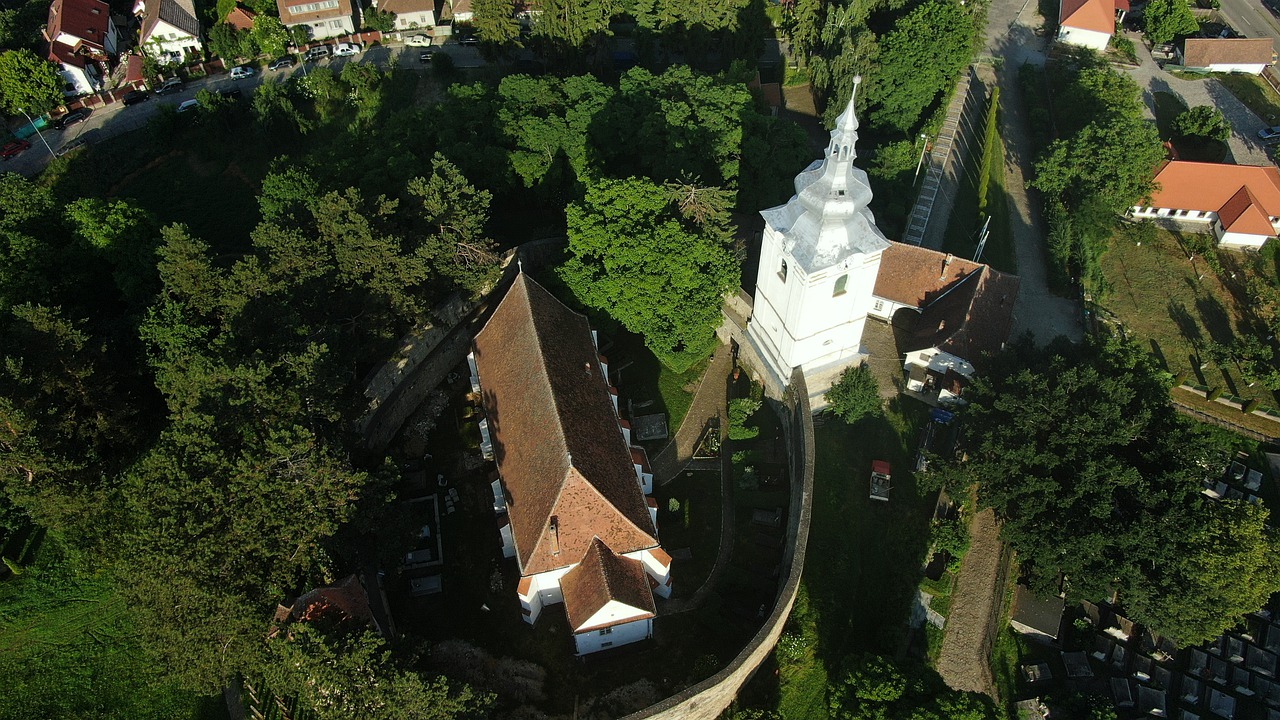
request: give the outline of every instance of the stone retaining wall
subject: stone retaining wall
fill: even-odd
[[[789,463],[792,482],[786,549],[783,561],[785,573],[773,610],[760,630],[729,664],[714,676],[641,711],[627,716],[623,720],[716,720],[736,698],[741,688],[748,682],[762,662],[770,655],[782,632],[791,611],[799,586],[806,552],[811,513],[813,482],[814,440],[812,416],[808,400],[808,391],[802,374],[797,370],[792,375],[791,384],[780,402],[771,404],[781,419],[789,450]]]

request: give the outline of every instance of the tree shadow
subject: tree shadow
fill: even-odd
[[[1170,369],[1168,362],[1158,341],[1154,338],[1149,341],[1152,353],[1159,365],[1166,371]]]
[[[1188,362],[1197,380],[1198,384],[1203,385],[1207,385],[1207,379],[1203,371],[1202,366],[1205,362],[1198,352],[1187,355]]]
[[[1238,396],[1239,394],[1238,389],[1233,379],[1225,367],[1220,367],[1219,369],[1225,385],[1230,394]]]
[[[1203,340],[1203,336],[1200,327],[1185,305],[1180,300],[1170,299],[1167,305],[1168,314],[1170,318],[1176,325],[1181,336],[1189,342],[1198,353]]]
[[[1204,295],[1197,298],[1196,307],[1202,324],[1212,340],[1216,343],[1225,345],[1231,342],[1234,336],[1231,327],[1230,316],[1220,301],[1215,297],[1208,295]]]

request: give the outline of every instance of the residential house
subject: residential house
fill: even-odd
[[[1188,38],[1176,50],[1178,62],[1189,69],[1228,73],[1233,72],[1243,72],[1256,75],[1261,74],[1267,65],[1271,64],[1275,56],[1270,38],[1247,38],[1229,39],[1207,38]]]
[[[254,12],[240,5],[236,5],[223,20],[224,23],[240,31],[252,31],[256,17]]]
[[[671,557],[661,549],[657,536],[657,504],[645,494],[652,491],[652,476],[644,451],[630,446],[630,426],[618,416],[617,391],[608,385],[608,360],[599,354],[587,318],[570,310],[532,279],[520,272],[475,340],[470,362],[473,388],[480,393],[486,418],[481,424],[482,450],[496,461],[498,475],[492,486],[505,555],[515,557],[520,575],[517,592],[525,620],[533,625],[547,605],[563,603],[579,655],[650,638],[656,610],[653,596],[669,597]]]
[[[357,626],[371,626],[378,632],[385,635],[386,631],[378,622],[372,609],[367,591],[356,574],[352,574],[334,584],[314,589],[300,596],[291,603],[278,605],[273,618],[275,626],[269,635],[276,635],[279,627],[290,622],[310,622],[322,619],[329,624],[351,624]]]
[[[1060,0],[1059,25],[1057,40],[1063,43],[1090,48],[1099,52],[1104,51],[1109,43],[1117,23],[1128,9],[1128,0]]]
[[[378,10],[394,13],[396,17],[395,27],[398,31],[422,29],[429,29],[435,26],[439,15],[438,0],[374,0],[373,5]]]
[[[192,0],[138,0],[133,13],[141,18],[140,45],[147,54],[163,62],[182,62],[185,58],[201,54],[201,29]]]
[[[1274,166],[1258,166],[1182,161],[1167,161],[1158,171],[1154,179],[1157,186],[1146,205],[1133,206],[1130,210],[1131,217],[1143,219],[1168,219],[1205,227],[1212,231],[1221,246],[1244,248],[1258,248],[1280,231],[1280,171]]]
[[[58,65],[60,74],[66,82],[64,95],[74,96],[93,92],[101,88],[102,78],[108,70],[107,61],[118,52],[119,32],[110,17],[110,5],[102,0],[53,0],[49,8],[48,19],[43,35],[48,44],[47,59]]]
[[[895,242],[883,251],[869,315],[891,323],[899,332],[898,350],[903,356],[907,390],[942,404],[963,403],[962,390],[975,374],[974,363],[1003,349],[1012,325],[1012,313],[1020,283],[1018,278],[981,264],[917,246]]]
[[[473,20],[472,0],[444,0],[449,9],[449,17],[456,23],[469,23]]]
[[[276,0],[282,23],[289,28],[304,26],[308,28],[312,39],[324,39],[354,33],[361,23],[357,9],[350,0]]]

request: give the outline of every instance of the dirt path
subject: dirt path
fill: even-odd
[[[988,655],[1001,608],[1003,577],[1003,546],[999,539],[999,528],[992,510],[987,509],[977,514],[970,525],[971,545],[963,560],[953,595],[937,669],[947,684],[953,689],[980,692],[995,698],[995,690]]]
[[[671,441],[658,453],[650,459],[656,482],[661,485],[669,482],[690,462],[701,434],[709,418],[722,417],[721,428],[728,427],[725,412],[727,386],[726,382],[732,361],[729,345],[721,344],[712,356],[689,409]]]

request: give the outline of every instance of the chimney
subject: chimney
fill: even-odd
[[[584,363],[584,372],[588,375],[592,374],[591,373],[591,365],[589,361]]]
[[[560,551],[558,532],[558,516],[552,515],[549,522],[551,550],[553,555],[558,555]]]
[[[945,331],[946,324],[945,319],[940,321],[938,325],[938,332],[941,333]]]
[[[951,254],[949,252],[944,260],[939,280],[946,278],[947,273],[947,269],[951,264],[954,258],[955,257]]]

